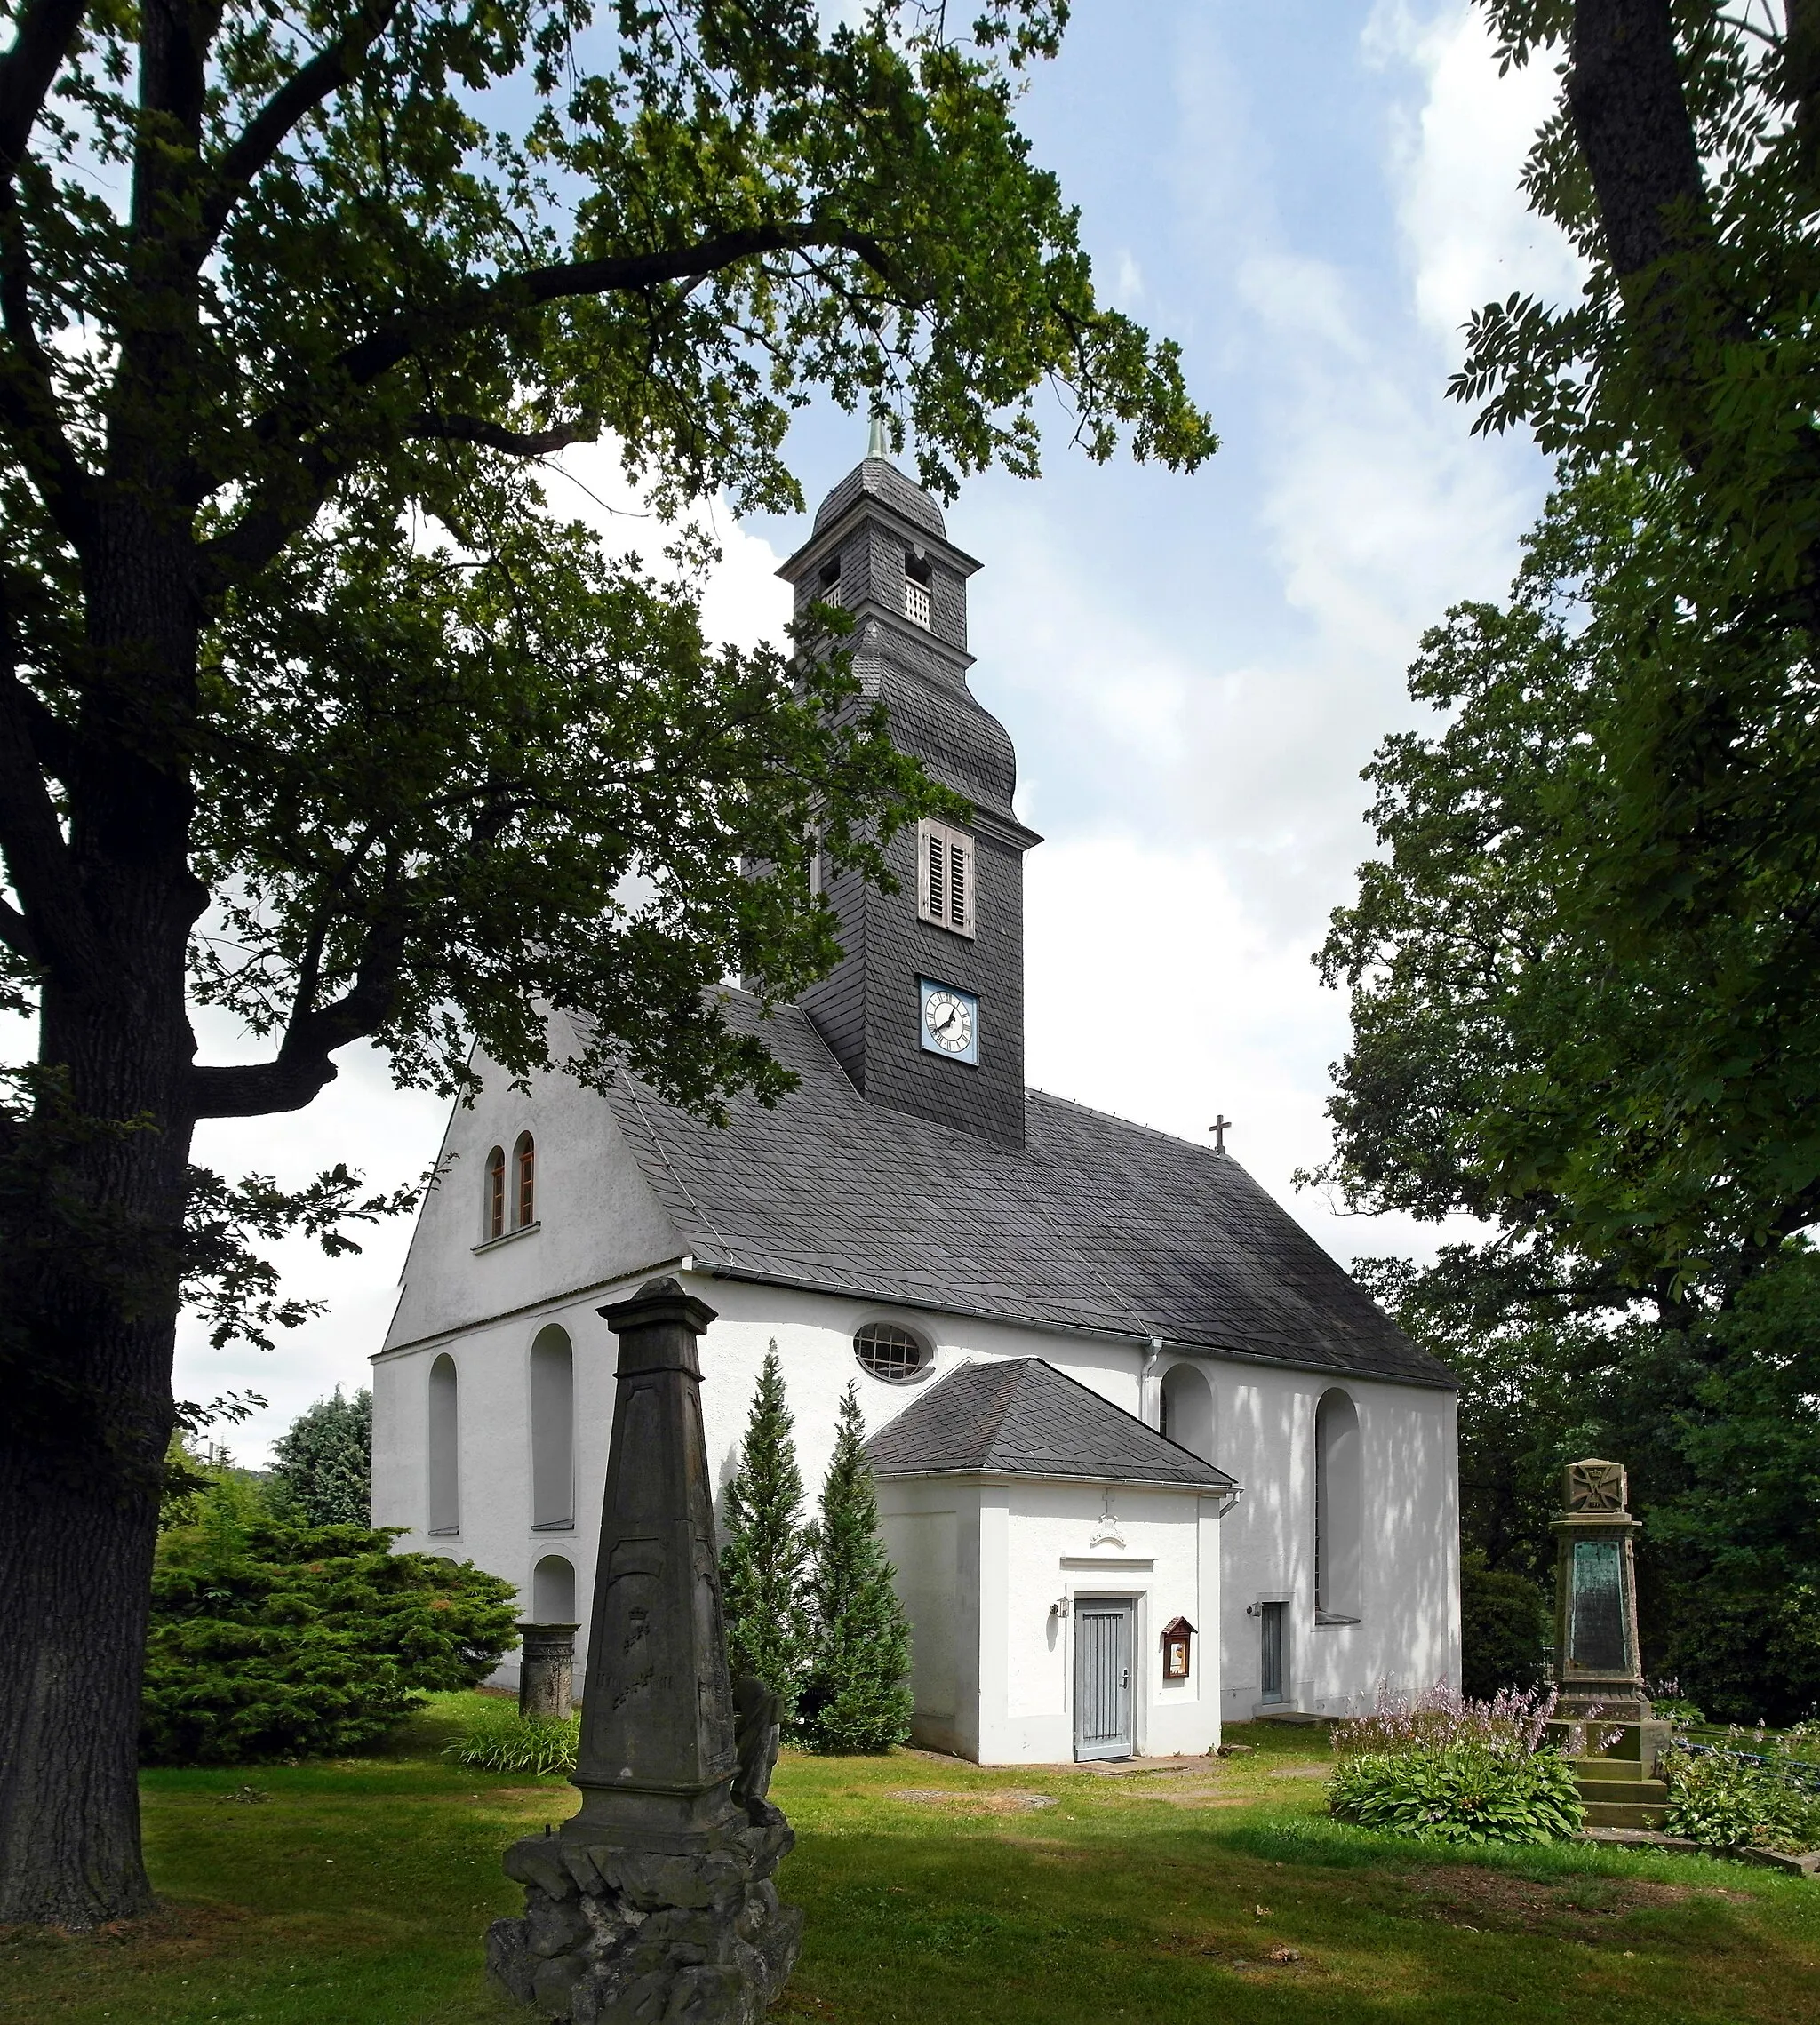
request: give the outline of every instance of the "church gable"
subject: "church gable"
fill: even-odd
[[[523,1305],[598,1285],[676,1259],[688,1248],[623,1136],[612,1106],[597,1092],[585,1088],[559,1067],[531,1078],[528,1096],[514,1090],[505,1071],[480,1060],[483,1088],[471,1106],[454,1106],[439,1155],[436,1181],[419,1213],[385,1349],[389,1350],[506,1314]],[[560,1055],[566,1032],[560,1019],[552,1024],[552,1049]],[[528,1152],[529,1216],[524,1209]]]

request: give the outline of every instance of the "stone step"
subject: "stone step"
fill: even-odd
[[[1585,1825],[1589,1828],[1651,1829],[1657,1826],[1663,1817],[1663,1807],[1631,1803],[1623,1803],[1603,1800],[1590,1800],[1585,1804]]]
[[[1668,1801],[1668,1789],[1663,1782],[1653,1780],[1614,1780],[1600,1778],[1577,1782],[1582,1801],[1598,1805],[1614,1804],[1665,1807]]]
[[[1633,1758],[1580,1758],[1572,1760],[1577,1779],[1581,1782],[1598,1781],[1633,1782],[1647,1776],[1640,1762]]]

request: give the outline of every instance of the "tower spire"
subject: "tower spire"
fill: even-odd
[[[866,458],[889,460],[889,451],[882,418],[875,414],[871,419],[867,450]]]

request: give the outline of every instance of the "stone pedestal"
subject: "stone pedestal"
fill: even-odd
[[[802,1913],[779,1905],[772,1877],[794,1835],[764,1793],[776,1746],[777,1702],[758,1683],[740,1682],[738,1727],[727,1666],[696,1343],[714,1312],[667,1278],[601,1311],[621,1341],[576,1783],[583,1807],[558,1833],[523,1839],[507,1853],[505,1869],[527,1892],[524,1917],[495,1922],[487,1937],[489,1969],[507,1991],[547,2017],[591,2025],[754,2025],[789,1975],[800,1945]]]
[[[521,1717],[536,1719],[565,1719],[572,1713],[575,1623],[521,1623],[516,1627],[522,1642],[518,1705]]]

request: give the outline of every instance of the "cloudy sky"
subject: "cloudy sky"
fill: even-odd
[[[1220,1109],[1236,1121],[1227,1144],[1336,1256],[1433,1249],[1432,1228],[1342,1217],[1289,1177],[1324,1157],[1327,1069],[1346,1043],[1345,1001],[1321,988],[1309,960],[1368,847],[1360,770],[1384,734],[1413,722],[1402,680],[1419,633],[1457,599],[1501,592],[1546,479],[1527,443],[1477,441],[1443,390],[1469,310],[1518,286],[1559,295],[1575,285],[1566,250],[1522,210],[1514,180],[1549,79],[1497,76],[1486,36],[1460,0],[1078,0],[1063,56],[1034,81],[1024,110],[1039,160],[1059,172],[1110,298],[1183,346],[1190,382],[1225,439],[1212,466],[1191,480],[1070,454],[1059,425],[1042,481],[976,480],[948,514],[951,535],[986,565],[970,586],[975,692],[1007,723],[1020,753],[1022,814],[1048,841],[1029,857],[1028,1073],[1039,1086],[1195,1139]],[[179,1359],[180,1397],[251,1386],[272,1404],[229,1439],[247,1462],[333,1383],[358,1386],[386,1327],[408,1232],[399,1225],[370,1239],[361,1258],[329,1264],[300,1248],[285,1255],[295,1285],[330,1306],[272,1354],[212,1352],[188,1330]],[[393,1089],[380,1064],[345,1056],[341,1081],[299,1117],[204,1128],[197,1156],[226,1169],[300,1176],[343,1157],[387,1184],[413,1177],[435,1157],[443,1106]],[[708,603],[715,629],[743,640],[777,632],[786,608],[772,570],[804,535],[802,522],[722,522],[726,563]],[[831,410],[805,415],[792,445],[811,502],[859,458],[864,426]],[[583,452],[572,469],[591,492],[615,497],[613,474]],[[586,513],[588,494],[555,482],[555,504]],[[240,1046],[213,1025],[204,1038],[216,1059]]]

